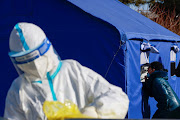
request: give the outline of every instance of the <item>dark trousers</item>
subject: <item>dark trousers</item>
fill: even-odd
[[[177,108],[168,114],[167,118],[176,119],[180,119],[180,107]]]
[[[170,111],[164,110],[162,110],[158,109],[155,113],[152,118],[154,119],[155,118],[167,118],[169,113],[170,113]]]
[[[172,111],[162,110],[158,109],[155,113],[152,118],[154,119],[155,118],[164,118],[168,119],[166,118],[173,119],[180,119],[180,107],[176,108],[176,109]]]

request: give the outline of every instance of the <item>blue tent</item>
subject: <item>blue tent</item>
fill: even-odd
[[[153,115],[157,108],[155,100],[150,98],[149,102],[150,108],[148,105],[144,108],[144,103],[148,102],[143,97],[142,88],[142,84],[140,81],[140,66],[141,68],[140,57],[141,52],[140,49],[142,42],[147,42],[155,46],[159,53],[160,54],[150,54],[149,58],[149,62],[156,61],[161,61],[165,67],[165,68],[169,70],[169,81],[176,93],[180,98],[180,88],[177,87],[180,85],[180,78],[175,76],[171,76],[170,57],[170,49],[173,44],[179,45],[180,37],[172,32],[159,25],[131,9],[117,0],[17,0],[19,1],[11,0],[3,0],[0,5],[0,16],[0,40],[1,44],[0,51],[2,57],[0,60],[1,64],[0,99],[1,97],[0,105],[1,107],[0,112],[0,116],[3,116],[6,94],[13,80],[18,76],[7,54],[9,50],[8,40],[11,31],[17,22],[30,22],[39,26],[43,29],[61,58],[62,59],[74,59],[78,61],[83,65],[92,69],[106,78],[109,82],[122,88],[128,95],[130,102],[129,109],[127,117],[134,119],[147,118]],[[178,64],[180,57],[179,53],[176,53],[176,65]]]

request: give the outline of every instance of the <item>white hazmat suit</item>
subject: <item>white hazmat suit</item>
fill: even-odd
[[[122,89],[109,83],[101,76],[95,72],[88,68],[81,65],[75,60],[61,60],[55,51],[52,45],[42,30],[37,26],[33,24],[29,23],[17,23],[11,33],[10,38],[10,51],[9,55],[15,67],[19,74],[18,78],[14,80],[8,92],[6,100],[5,110],[4,117],[10,120],[45,120],[47,119],[43,111],[42,106],[45,101],[59,101],[63,103],[67,99],[71,101],[76,104],[82,113],[96,118],[124,118],[127,114],[129,102],[127,95],[122,91]]]

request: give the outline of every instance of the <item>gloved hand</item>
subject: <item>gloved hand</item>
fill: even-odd
[[[90,107],[87,107],[82,110],[82,114],[89,116],[89,117],[98,118],[98,115],[96,111],[96,108],[92,106],[88,106]]]

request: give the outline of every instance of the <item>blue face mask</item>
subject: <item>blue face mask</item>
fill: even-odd
[[[147,77],[150,77],[150,75],[151,74],[147,73]]]

